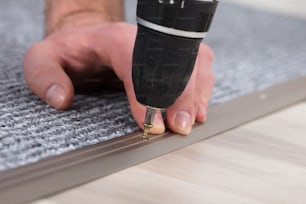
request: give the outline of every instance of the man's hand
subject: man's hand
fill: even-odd
[[[134,92],[131,73],[132,65],[132,55],[136,34],[136,26],[123,23],[108,22],[110,23],[95,23],[91,25],[71,26],[65,26],[53,32],[46,38],[29,49],[24,58],[24,70],[26,81],[30,89],[49,105],[57,109],[63,110],[68,108],[72,105],[75,89],[89,90],[105,86],[118,86],[118,78],[122,81],[128,98],[132,114],[139,126],[143,128],[143,124],[145,113],[145,107],[137,102]],[[213,54],[210,48],[204,45],[201,45],[193,74],[184,92],[178,99],[174,105],[167,110],[167,125],[174,132],[186,135],[190,133],[192,125],[195,121],[200,122],[205,122],[208,103],[214,83],[213,75],[211,69],[213,58]],[[153,123],[154,125],[150,132],[154,134],[164,133],[165,127],[161,114],[158,113]],[[116,74],[117,78],[110,74],[112,71]]]

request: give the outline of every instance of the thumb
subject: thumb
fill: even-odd
[[[59,58],[53,55],[60,52],[53,45],[46,42],[42,42],[35,45],[27,51],[24,58],[23,67],[26,81],[31,91],[32,91],[40,98],[48,104],[53,107],[61,110],[66,109],[70,107],[72,103],[74,95],[73,85],[70,79],[61,66]]]

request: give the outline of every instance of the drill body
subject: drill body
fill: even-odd
[[[137,19],[138,29],[134,49],[133,58],[132,79],[137,100],[148,108],[145,124],[152,123],[154,116],[152,109],[165,109],[172,105],[184,90],[188,82],[193,71],[200,44],[208,31],[212,21],[218,2],[215,0],[138,0],[137,11]]]

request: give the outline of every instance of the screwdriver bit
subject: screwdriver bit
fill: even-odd
[[[157,110],[158,109],[154,108],[147,106],[146,109],[146,113],[144,123],[144,132],[142,138],[143,139],[149,139],[149,132],[152,127],[153,129],[153,121]]]

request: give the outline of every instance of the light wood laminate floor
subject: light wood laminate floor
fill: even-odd
[[[243,126],[220,135],[158,158],[82,186],[40,201],[34,204],[81,204],[88,203],[92,204],[109,203],[199,203],[236,203],[259,203],[275,204],[284,203],[306,204],[306,103],[302,103],[267,117]]]

